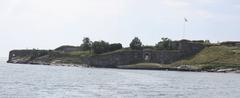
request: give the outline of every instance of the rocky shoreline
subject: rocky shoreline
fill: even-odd
[[[240,70],[232,68],[220,69],[215,69],[205,70],[201,69],[193,68],[188,65],[180,65],[182,66],[174,67],[168,67],[152,68],[132,68],[130,67],[118,66],[111,69],[121,69],[125,70],[123,69],[132,70],[155,70],[170,71],[174,71],[189,72],[207,72],[222,73],[240,73]],[[24,64],[39,65],[57,66],[75,67],[88,68],[105,68],[103,67],[96,67],[90,66],[86,64],[74,64],[58,63],[11,63],[14,64]]]
[[[203,45],[190,42],[183,41],[179,43],[180,45],[178,50],[159,50],[147,48],[140,50],[136,50],[127,48],[105,53],[99,54],[93,54],[88,51],[77,51],[69,52],[54,50],[14,50],[10,51],[9,56],[8,63],[24,64],[47,65],[60,66],[83,67],[106,68],[126,69],[141,70],[159,70],[180,71],[203,72],[216,72],[227,73],[231,72],[240,73],[240,47],[216,46],[210,46],[206,47]]]
[[[220,69],[212,69],[208,70],[198,69],[182,68],[176,67],[171,68],[173,67],[169,67],[155,68],[130,68],[118,67],[118,69],[125,69],[140,70],[159,70],[172,71],[176,71],[191,72],[209,72],[224,73],[240,73],[240,70],[232,68]]]

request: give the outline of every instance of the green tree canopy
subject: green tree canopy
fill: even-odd
[[[83,40],[83,42],[80,47],[82,47],[80,48],[84,51],[92,49],[91,48],[91,44],[92,44],[90,39],[87,37],[86,36]]]
[[[109,51],[113,51],[118,50],[123,48],[121,43],[113,43],[115,44],[110,44],[110,46]]]
[[[135,37],[130,44],[130,48],[135,50],[139,50],[142,49],[142,43],[138,37]]]
[[[170,50],[176,47],[175,43],[174,45],[171,39],[167,38],[161,38],[162,41],[158,42],[155,46],[156,49],[161,50]]]
[[[110,51],[109,50],[109,46],[110,47],[109,43],[104,41],[94,41],[92,45],[92,49],[94,53],[99,54],[106,52]]]

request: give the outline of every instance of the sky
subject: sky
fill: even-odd
[[[81,44],[83,37],[88,37],[93,41],[104,40],[113,43],[122,43],[126,48],[134,37],[139,37],[144,45],[154,45],[161,40],[162,37],[167,37],[173,40],[178,40],[184,38],[194,40],[209,40],[212,42],[225,41],[229,40],[234,41],[240,40],[240,0],[0,0],[0,42],[1,46],[0,57],[8,57],[8,52],[13,49],[53,49],[62,45],[73,45],[77,46]],[[185,23],[186,30],[184,34],[184,16],[189,21]]]

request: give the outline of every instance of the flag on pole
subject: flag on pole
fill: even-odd
[[[188,19],[186,18],[183,19],[185,20],[183,21],[188,22]]]

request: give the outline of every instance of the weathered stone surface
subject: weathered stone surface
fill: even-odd
[[[138,63],[145,62],[155,63],[164,64],[169,64],[181,59],[191,56],[197,53],[203,49],[205,47],[201,44],[196,44],[189,42],[182,42],[181,44],[180,42],[179,50],[155,50],[149,49],[143,50],[125,51],[120,52],[112,54],[105,55],[101,55],[90,57],[86,59],[83,59],[85,63],[86,63],[92,66],[101,67],[115,67],[118,65],[125,65]],[[146,61],[146,54],[148,59]]]
[[[183,42],[179,42],[179,46],[178,50],[157,50],[149,49],[137,50],[121,51],[113,53],[98,55],[93,56],[89,57],[67,57],[58,53],[59,52],[44,50],[14,50],[10,52],[8,62],[11,63],[18,63],[39,64],[52,64],[58,61],[58,63],[62,63],[66,62],[71,63],[80,63],[85,64],[96,67],[116,67],[119,65],[125,65],[138,63],[145,62],[155,63],[164,64],[169,64],[181,59],[191,56],[197,53],[203,49],[205,47],[201,44],[198,44],[187,41],[181,41]]]
[[[34,60],[34,59],[48,54],[48,51],[46,50],[12,50],[11,52],[10,50],[9,56],[9,60],[6,62],[11,63],[26,63],[32,60]]]

